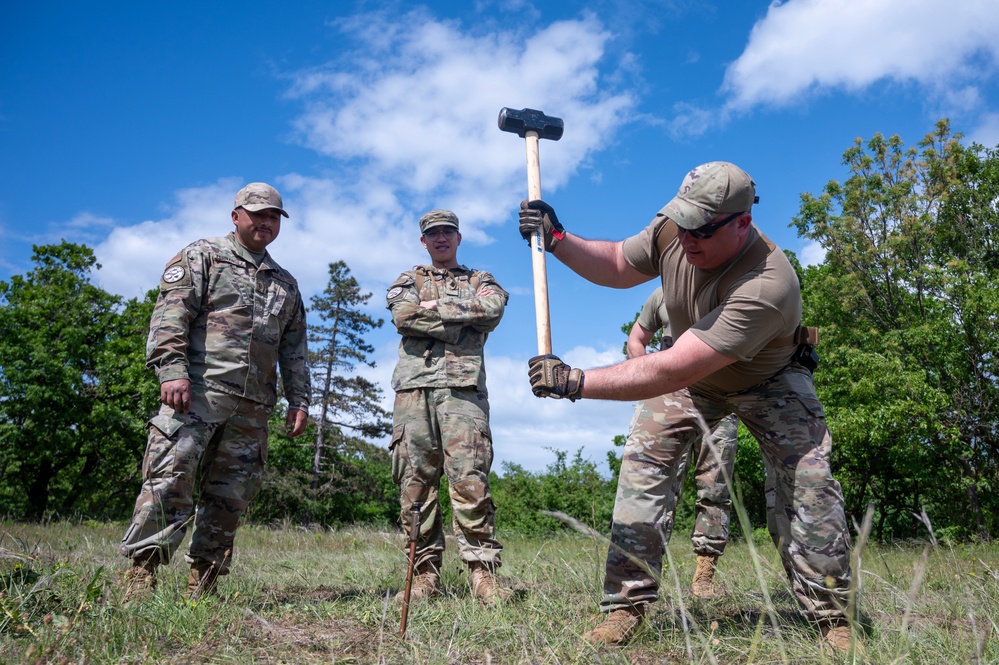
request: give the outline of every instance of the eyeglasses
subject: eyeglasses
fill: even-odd
[[[704,225],[696,229],[686,229],[678,226],[679,231],[690,235],[696,239],[709,239],[722,227],[746,213],[744,212],[738,212],[733,214],[720,221]]]
[[[442,236],[448,238],[454,237],[457,233],[457,229],[450,227],[446,227],[444,228],[433,228],[428,230],[423,233],[424,237],[430,240],[434,240]]]

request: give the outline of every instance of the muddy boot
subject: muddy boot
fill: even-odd
[[[607,614],[602,623],[582,636],[584,640],[594,646],[612,646],[626,644],[637,631],[646,615],[647,604],[641,604],[633,607],[622,608],[614,610]]]
[[[714,578],[718,557],[715,555],[698,555],[697,558],[696,568],[691,588],[693,596],[703,599],[710,599],[715,598],[717,594],[714,584]]]
[[[485,605],[494,606],[512,599],[514,594],[512,590],[499,585],[495,572],[495,568],[489,564],[478,561],[468,562],[473,596]]]
[[[198,559],[191,566],[187,586],[184,595],[189,600],[196,601],[207,596],[217,594],[216,584],[219,576],[219,568],[211,562]]]
[[[440,580],[438,568],[431,563],[426,563],[418,566],[414,571],[410,599],[411,604],[416,602],[425,600],[440,593]],[[401,604],[405,601],[405,588],[395,596],[395,602]]]
[[[123,576],[121,586],[126,590],[123,599],[123,603],[140,602],[152,594],[157,587],[156,569],[160,564],[160,557],[158,552],[154,550],[137,555],[133,560],[132,566]]]
[[[834,650],[843,653],[849,653],[852,649],[858,656],[864,652],[863,642],[860,640],[855,640],[849,623],[844,619],[840,619],[825,623],[820,626],[823,643]]]

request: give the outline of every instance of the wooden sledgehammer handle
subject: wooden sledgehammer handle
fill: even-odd
[[[546,257],[543,235],[543,230],[539,229],[533,236],[531,240],[533,280],[538,348],[538,355],[552,354],[550,315],[547,280]],[[525,136],[528,182],[528,200],[541,200],[539,145],[538,132],[528,131]]]

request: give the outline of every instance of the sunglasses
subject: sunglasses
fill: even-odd
[[[446,227],[444,228],[432,228],[423,233],[423,236],[427,239],[434,240],[442,236],[448,238],[455,237],[458,231],[452,227]]]
[[[733,214],[720,221],[704,225],[696,229],[685,229],[678,226],[679,231],[688,234],[696,239],[709,239],[722,227],[746,213],[744,212],[738,212]]]

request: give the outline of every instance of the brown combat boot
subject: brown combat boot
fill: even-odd
[[[419,565],[414,571],[410,599],[410,603],[421,601],[440,594],[440,581],[439,572],[436,566],[431,563],[427,563]],[[395,596],[395,602],[401,604],[405,602],[405,588]]]
[[[647,608],[647,604],[642,604],[631,607],[621,608],[607,614],[602,623],[582,636],[584,640],[594,646],[613,646],[626,644],[636,632],[645,617]]]
[[[160,564],[160,557],[158,551],[153,551],[140,554],[134,558],[131,568],[124,573],[121,585],[125,590],[125,594],[123,598],[123,603],[139,602],[145,599],[155,591],[157,584],[156,569]]]
[[[468,565],[470,572],[472,595],[486,606],[495,606],[502,602],[506,602],[512,599],[514,595],[512,590],[499,585],[495,572],[495,568],[489,564],[479,561],[470,561]]]
[[[191,566],[187,586],[184,595],[188,600],[197,601],[207,596],[217,594],[216,584],[219,576],[219,568],[211,562],[198,559]]]
[[[714,583],[714,578],[718,557],[715,555],[697,555],[696,568],[691,588],[693,596],[706,600],[715,598],[717,595]]]
[[[855,640],[853,633],[849,624],[846,620],[841,619],[832,622],[821,624],[821,630],[822,640],[824,644],[841,653],[849,653],[852,649],[856,655],[863,654],[864,649],[862,640]]]

